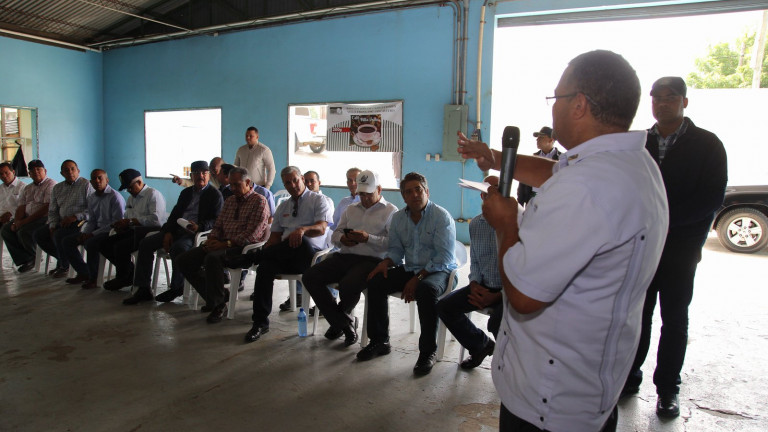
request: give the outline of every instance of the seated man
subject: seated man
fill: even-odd
[[[357,177],[361,171],[359,168],[354,167],[347,170],[346,175],[347,186],[351,195],[343,198],[339,203],[339,205],[334,209],[333,222],[334,226],[338,226],[342,215],[349,205],[359,202],[360,200],[357,189]]]
[[[205,243],[181,254],[176,261],[183,275],[200,294],[206,302],[203,311],[210,311],[207,322],[212,323],[220,322],[227,312],[228,293],[224,288],[224,257],[237,257],[246,245],[265,241],[269,235],[268,210],[266,199],[251,188],[251,180],[245,168],[233,167],[230,171],[228,182],[234,195],[228,198]]]
[[[18,178],[12,165],[6,161],[0,164],[0,180],[3,180],[0,184],[0,227],[12,220],[13,216],[19,205],[19,201],[21,198],[22,192],[26,185]]]
[[[384,260],[380,262],[368,276],[368,319],[367,326],[370,343],[357,354],[358,360],[365,361],[390,352],[389,333],[388,294],[402,291],[402,298],[406,303],[416,300],[421,329],[419,341],[419,357],[414,368],[414,373],[421,375],[429,374],[436,361],[438,317],[436,307],[437,299],[446,290],[450,272],[457,267],[454,254],[455,234],[454,220],[446,210],[429,200],[429,191],[426,177],[413,172],[406,175],[399,185],[406,207],[393,214],[389,232],[388,251]]]
[[[28,171],[32,182],[24,188],[12,223],[3,225],[1,232],[2,237],[15,265],[17,265],[19,273],[24,273],[34,268],[35,251],[36,245],[33,238],[34,233],[37,229],[46,226],[48,211],[53,187],[57,182],[48,177],[43,162],[39,160],[33,160],[28,163]]]
[[[210,176],[210,184],[216,188],[221,190],[224,185],[220,181],[220,176],[221,168],[224,163],[223,159],[220,157],[215,157],[210,160],[209,164]],[[173,175],[171,179],[173,183],[177,184],[185,188],[193,186],[193,178],[186,179],[188,178],[181,179],[179,176]],[[224,197],[225,200],[228,197]]]
[[[397,210],[396,206],[386,201],[381,194],[381,187],[377,174],[370,171],[363,171],[357,177],[356,184],[359,189],[360,202],[350,205],[342,216],[332,237],[333,241],[340,249],[337,253],[305,271],[302,278],[307,290],[330,325],[325,335],[328,339],[337,339],[343,334],[345,338],[344,345],[348,347],[357,341],[357,318],[351,315],[359,300],[368,275],[386,254],[389,224],[392,216]],[[337,305],[326,285],[337,282],[341,303]]]
[[[108,237],[113,224],[123,218],[125,207],[125,201],[121,194],[110,187],[107,173],[101,169],[96,169],[91,172],[91,185],[95,192],[88,196],[88,221],[79,233],[74,233],[63,238],[63,251],[70,264],[77,272],[76,276],[65,281],[70,284],[82,284],[82,288],[89,289],[95,288],[100,258],[99,251],[103,243]],[[85,263],[78,247],[80,245],[84,245],[87,256],[87,264]]]
[[[79,233],[82,225],[87,219],[87,198],[93,191],[89,181],[79,175],[80,171],[76,163],[71,160],[65,160],[61,166],[61,174],[66,181],[55,184],[52,190],[48,214],[47,227],[38,228],[34,235],[35,242],[48,254],[57,258],[57,267],[50,271],[49,275],[56,278],[66,277],[69,269],[69,262],[63,248],[63,239],[70,235]]]
[[[498,332],[503,309],[501,292],[502,282],[498,267],[498,257],[495,231],[481,215],[473,217],[469,225],[470,241],[470,264],[469,285],[454,291],[437,302],[438,315],[448,329],[469,352],[470,356],[459,365],[464,369],[472,369],[480,365],[487,356],[492,355],[495,344],[484,332],[475,326],[466,313],[492,307],[492,312],[487,325],[488,329],[495,337]],[[485,181],[497,186],[499,178],[492,176]],[[520,206],[518,216],[522,220],[523,210]],[[487,193],[482,193],[481,197],[485,199]]]
[[[167,218],[165,199],[160,192],[144,184],[141,173],[134,169],[126,169],[119,174],[121,185],[119,191],[128,190],[129,196],[126,203],[124,217],[111,225],[115,233],[103,241],[99,251],[106,258],[116,267],[116,277],[104,283],[104,289],[112,291],[116,291],[133,283],[134,265],[131,260],[131,254],[137,250],[142,239],[151,232],[158,231]]]
[[[320,189],[321,181],[320,183],[319,174],[315,171],[307,171],[303,176],[306,188],[324,197],[328,202],[332,214],[334,210],[334,205],[333,200],[329,197],[324,195]],[[322,248],[323,249],[331,247],[330,242],[330,237],[332,233],[333,225],[330,221],[328,225],[329,230],[326,230],[325,239]],[[297,283],[296,297],[296,302],[300,304],[302,300],[302,283]],[[281,311],[286,311],[290,310],[290,297],[278,306]],[[314,310],[308,311],[310,316],[314,315]]]
[[[151,289],[151,282],[155,251],[162,248],[168,253],[173,262],[182,253],[194,247],[196,233],[210,230],[222,208],[223,202],[222,196],[218,189],[209,184],[210,173],[208,163],[204,161],[196,161],[191,164],[193,186],[183,189],[167,220],[158,233],[152,234],[141,240],[139,245],[134,284],[137,288],[133,295],[123,300],[124,305],[133,305],[154,299]],[[157,296],[157,301],[170,302],[183,294],[184,279],[178,267],[174,262],[169,290]]]
[[[324,247],[326,228],[332,217],[332,211],[325,197],[311,191],[306,187],[300,169],[294,166],[288,166],[281,171],[281,178],[285,188],[291,197],[280,204],[277,209],[269,238],[263,249],[254,253],[246,265],[258,264],[253,298],[253,325],[244,338],[246,343],[258,340],[261,335],[269,331],[269,315],[272,309],[272,299],[274,279],[277,274],[286,273],[293,274],[302,273],[310,266],[313,254]]]

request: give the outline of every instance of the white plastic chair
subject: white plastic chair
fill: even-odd
[[[234,318],[238,292],[236,285],[236,281],[239,282],[243,268],[229,268],[230,278],[230,292],[228,304],[228,311],[227,318],[230,319]],[[252,250],[260,249],[267,241],[246,245],[240,253],[245,254]],[[196,299],[193,308],[197,309],[197,297]]]
[[[302,283],[302,274],[278,274],[275,279],[285,280],[289,280],[289,295],[291,311],[296,311],[297,282]],[[321,261],[321,259],[331,251],[331,248],[326,248],[315,253],[311,261],[311,267]],[[301,307],[308,313],[310,307],[311,297],[308,292],[307,294],[302,296],[302,303]],[[314,315],[314,321],[312,335],[314,335],[316,331],[319,317],[319,310]]]
[[[277,208],[278,205],[285,200],[290,198],[290,194],[284,189],[280,190],[273,194],[275,206]]]
[[[191,308],[194,303],[194,309],[196,309],[197,301],[197,293],[191,286],[191,285],[187,279],[185,279],[183,291],[182,304],[189,304]],[[206,241],[211,230],[200,232],[195,235],[195,247],[199,247],[202,243]],[[170,279],[168,279],[168,283],[170,283]],[[156,272],[157,275],[157,269]]]
[[[49,268],[50,258],[49,254],[42,250],[41,246],[36,246],[35,251],[36,249],[35,263],[34,268],[34,272],[39,272],[42,266],[43,259],[43,255],[45,255],[45,259],[44,274],[48,274]]]
[[[491,313],[492,315],[493,308],[488,307],[490,308],[485,308],[480,310],[474,311],[490,317]],[[463,345],[460,345],[459,363],[463,362],[465,354],[465,349]],[[468,319],[471,317],[472,311],[468,312],[466,315]]]
[[[465,245],[459,241],[455,239],[454,250],[457,263],[457,268],[450,273],[446,290],[440,298],[444,297],[453,291],[457,282],[459,271],[466,266],[468,257]],[[441,360],[444,354],[445,348],[445,344],[446,328],[442,322],[438,320],[437,360]],[[363,325],[360,345],[363,347],[367,346],[368,341],[367,329],[368,319],[368,298],[367,289],[364,291],[365,299]],[[415,333],[416,301],[409,302],[410,328],[410,333]],[[403,292],[395,292],[389,295],[400,299]]]

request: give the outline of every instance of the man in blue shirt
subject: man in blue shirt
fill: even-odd
[[[96,287],[96,281],[100,256],[99,251],[104,240],[108,238],[112,224],[123,218],[125,207],[125,201],[121,194],[110,187],[107,173],[101,169],[94,169],[91,174],[91,185],[95,192],[87,197],[88,210],[88,221],[84,226],[81,232],[69,235],[63,239],[63,251],[71,265],[77,272],[76,277],[67,279],[66,282],[70,284],[82,284],[82,288],[91,289]],[[84,245],[88,258],[86,263],[78,249],[78,245]]]
[[[325,242],[325,234],[332,219],[332,211],[327,199],[323,195],[310,191],[306,186],[300,169],[294,166],[287,166],[281,172],[281,178],[290,198],[284,201],[277,207],[271,229],[271,234],[263,249],[249,255],[244,262],[238,262],[237,267],[246,268],[253,264],[259,264],[253,295],[253,325],[245,336],[245,343],[254,342],[269,330],[269,315],[272,309],[273,285],[277,274],[295,274],[302,273],[310,266],[313,255],[317,251],[323,249]],[[231,262],[229,267],[236,267]]]
[[[429,191],[426,177],[413,172],[406,175],[399,185],[406,207],[393,214],[389,232],[389,242],[387,255],[368,276],[368,335],[371,342],[356,355],[359,361],[369,360],[378,355],[385,355],[390,353],[389,334],[388,294],[402,292],[401,298],[407,303],[416,300],[418,309],[421,328],[419,342],[420,355],[414,368],[414,374],[423,375],[429,374],[436,361],[438,316],[436,306],[438,298],[446,290],[450,273],[457,266],[454,255],[455,233],[454,220],[446,210],[429,200]]]

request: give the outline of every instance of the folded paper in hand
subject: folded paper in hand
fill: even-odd
[[[487,192],[489,186],[491,186],[488,182],[477,182],[471,181],[464,179],[460,179],[458,185],[461,187],[482,192]]]

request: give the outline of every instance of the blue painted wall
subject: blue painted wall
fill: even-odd
[[[220,106],[223,112],[223,158],[232,162],[237,147],[243,144],[245,127],[253,124],[260,129],[260,140],[272,148],[278,170],[287,164],[287,104],[331,101],[404,100],[404,151],[403,172],[419,171],[429,179],[432,199],[457,217],[461,215],[459,189],[456,184],[463,171],[460,162],[425,162],[425,153],[442,153],[443,106],[452,102],[454,15],[449,7],[431,7],[412,10],[381,13],[226,34],[215,37],[200,37],[108,51],[104,55],[105,130],[108,131],[109,150],[106,165],[111,174],[128,167],[144,168],[144,143],[143,112],[147,109],[185,108]],[[149,183],[163,192],[172,204],[181,189],[166,180],[150,179]],[[342,188],[324,188],[325,192],[337,201],[348,192]],[[398,193],[387,193],[386,198],[400,206],[404,204]],[[459,224],[460,238],[467,241],[466,224]],[[476,204],[474,211],[463,216],[472,216],[480,210]],[[277,181],[272,190],[282,189],[282,185]]]
[[[0,80],[0,104],[38,108],[39,157],[46,165],[49,176],[58,181],[63,180],[59,173],[61,162],[66,159],[72,159],[79,163],[82,174],[87,177],[92,169],[101,166],[104,160],[102,117],[103,109],[102,98],[102,54],[92,52],[82,52],[0,37],[0,53],[6,61]]]

